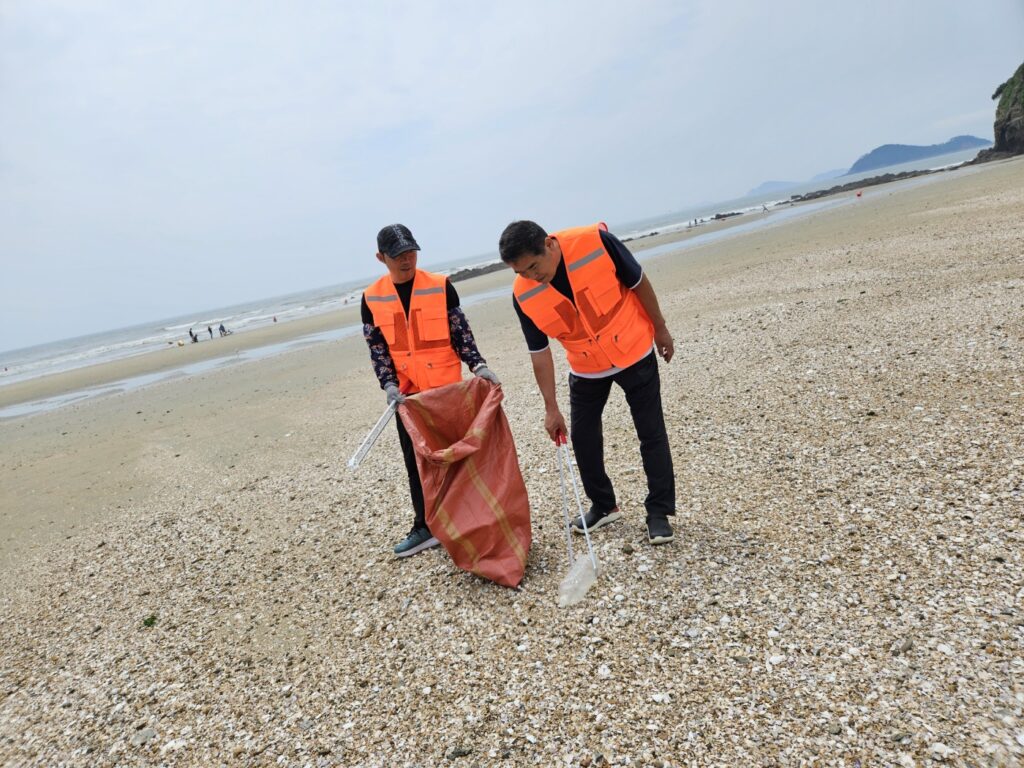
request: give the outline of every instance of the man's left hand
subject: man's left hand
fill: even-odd
[[[674,341],[667,328],[663,325],[660,329],[656,329],[654,337],[655,348],[657,352],[666,362],[670,362],[674,354]]]

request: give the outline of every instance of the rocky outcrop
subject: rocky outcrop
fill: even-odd
[[[916,170],[897,173],[888,173],[832,187],[803,194],[792,195],[789,201],[790,204],[812,200],[840,193],[852,191],[858,191],[864,188],[936,173],[944,172],[950,170],[954,170],[959,166],[951,166],[946,168]]]
[[[486,274],[506,268],[506,264],[502,261],[491,262],[493,263],[459,269],[448,275],[450,282],[455,282]]]
[[[992,149],[980,153],[977,160],[981,161],[1020,154],[1024,154],[1024,64],[1022,64],[1011,78],[998,87],[992,97],[999,100],[996,110],[994,129],[995,144]]]

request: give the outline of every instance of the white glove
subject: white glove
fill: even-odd
[[[474,370],[474,375],[492,383],[495,385],[500,385],[500,381],[496,375],[485,365],[480,365]]]
[[[393,383],[389,383],[384,388],[387,398],[387,404],[390,405],[394,403],[396,405],[404,403],[406,398],[399,390],[398,386]]]

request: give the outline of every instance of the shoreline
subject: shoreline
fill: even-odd
[[[171,374],[181,369],[196,367],[205,370],[204,366],[238,357],[269,347],[302,346],[306,339],[332,334],[340,337],[347,328],[357,327],[359,323],[359,305],[355,304],[347,307],[192,344],[172,346],[135,355],[0,385],[0,419],[20,418],[22,414],[5,415],[4,410],[31,403],[45,401],[65,395],[94,390],[141,377],[162,374]],[[470,287],[463,299],[492,290],[503,281],[499,275],[481,275],[460,281]],[[506,279],[511,284],[511,272]]]
[[[79,399],[68,396],[84,393],[86,398],[99,397],[118,392],[97,391],[141,378],[195,369],[202,372],[220,361],[229,364],[233,357],[248,363],[251,353],[274,346],[280,354],[302,346],[306,339],[316,338],[317,342],[340,338],[346,329],[359,328],[359,305],[354,304],[347,307],[191,344],[163,348],[120,359],[98,363],[0,385],[0,421],[21,418],[63,407]],[[459,291],[461,302],[473,304],[475,297],[488,294],[503,286],[511,286],[513,274],[501,261],[459,270],[449,276]],[[644,251],[670,243],[682,242],[697,233],[691,229],[661,234],[655,234],[631,240],[632,250],[641,257]],[[734,221],[714,222],[699,233],[704,234],[738,223]]]
[[[274,348],[277,355],[302,346],[308,338],[313,343],[337,339],[359,323],[358,304],[210,340],[161,349],[0,385],[0,421],[20,418],[62,407],[84,398],[100,397],[122,391],[117,385],[122,384],[131,389],[164,380],[178,373],[189,375],[207,370],[217,364],[230,365],[234,358],[240,363],[265,356],[260,350]],[[960,164],[953,167],[882,175],[798,196],[770,207],[767,212],[719,212],[696,226],[653,232],[624,240],[640,259],[646,251],[654,250],[660,254],[673,244],[686,249],[688,241],[736,228],[744,232],[757,223],[771,224],[772,214],[835,195],[970,168],[980,168],[982,164]],[[448,276],[457,287],[464,302],[503,285],[511,285],[512,275],[501,261],[456,270]],[[988,162],[1006,161],[1005,157]]]
[[[950,166],[930,169],[881,174],[858,181],[837,185],[830,188],[792,196],[787,203],[796,203],[814,200],[829,196],[923,176],[956,171],[971,165],[967,161]]]

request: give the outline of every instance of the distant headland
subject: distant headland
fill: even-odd
[[[952,138],[945,143],[922,146],[917,145],[887,144],[879,146],[859,158],[844,175],[849,175],[871,171],[877,169],[972,149],[979,149],[991,146],[992,142],[975,136],[961,135]]]
[[[863,155],[849,169],[837,169],[820,173],[805,181],[781,181],[773,180],[764,182],[746,194],[751,195],[759,195],[776,193],[812,182],[822,182],[850,175],[901,164],[976,148],[980,149],[993,146],[993,142],[973,136],[963,135],[954,137],[944,143],[924,146],[918,145],[886,144],[878,147]]]

